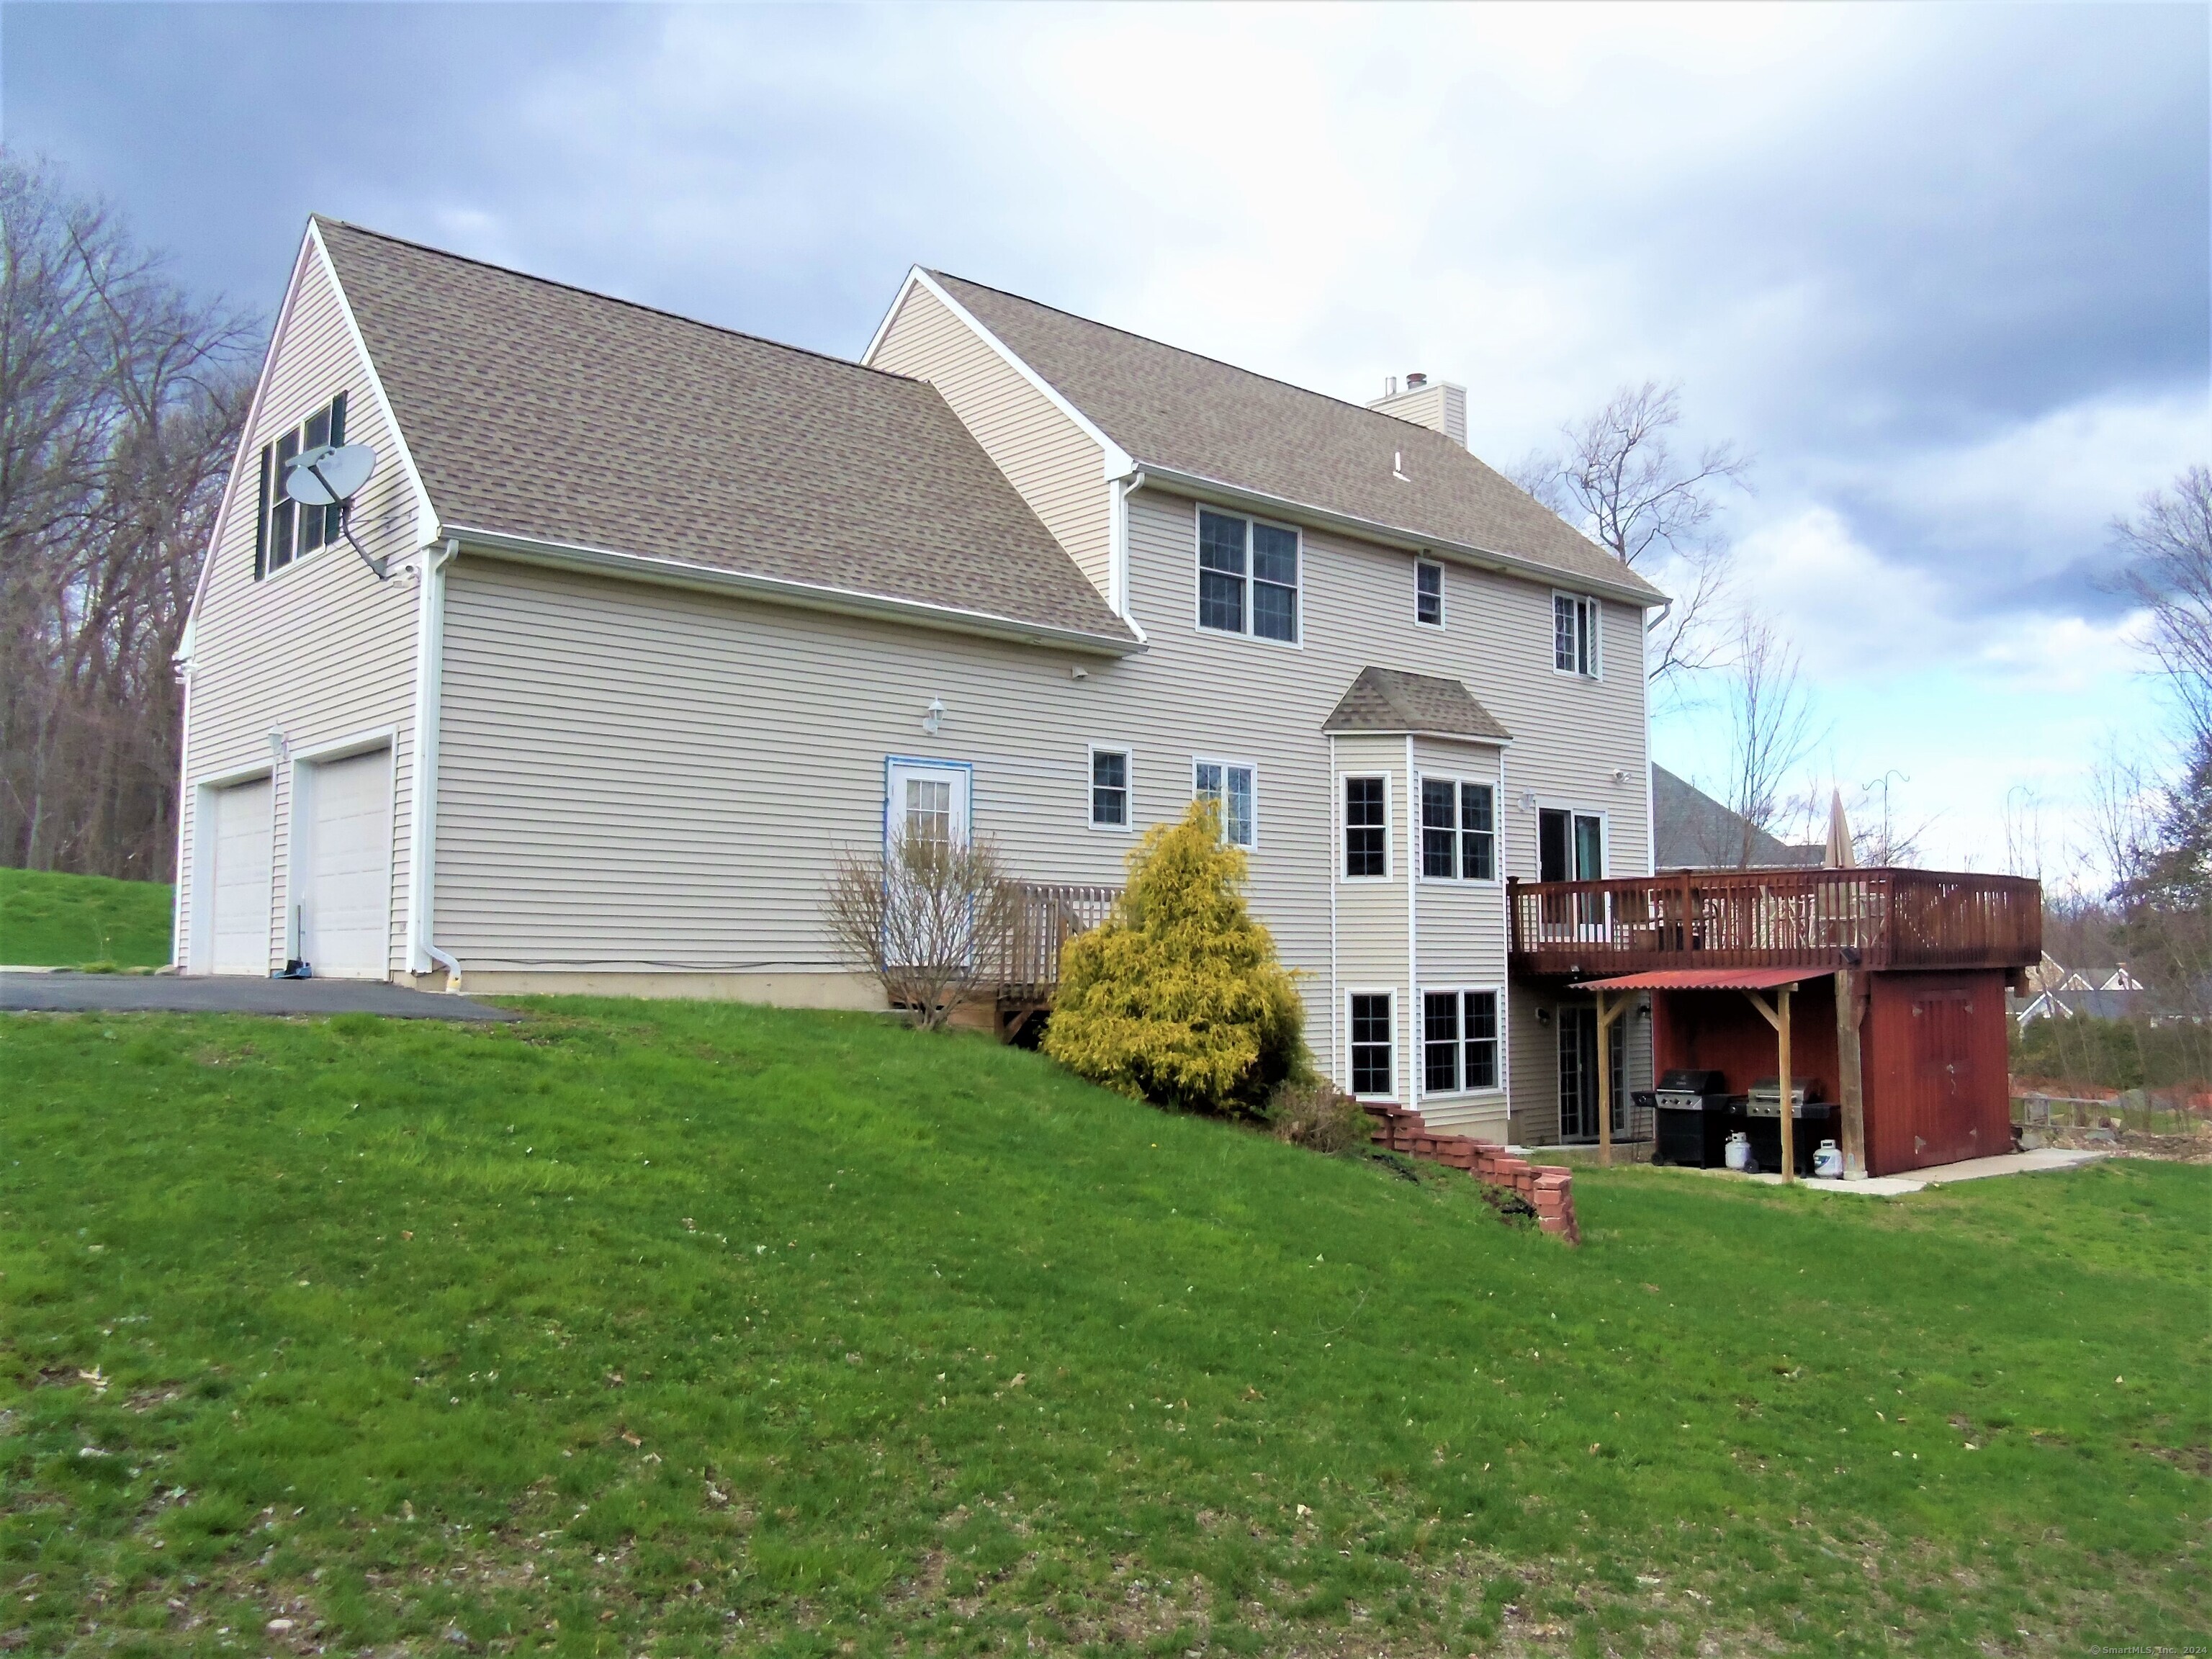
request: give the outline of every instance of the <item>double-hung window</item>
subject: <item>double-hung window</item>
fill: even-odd
[[[1388,837],[1387,778],[1378,777],[1348,777],[1343,780],[1345,813],[1345,876],[1349,878],[1386,878],[1389,874]]]
[[[1493,990],[1427,991],[1423,997],[1423,1074],[1425,1092],[1443,1094],[1495,1089],[1499,1079],[1498,994]]]
[[[1389,993],[1354,993],[1349,996],[1351,1092],[1359,1097],[1389,1097],[1395,1092],[1393,997]]]
[[[1421,560],[1415,562],[1416,588],[1415,621],[1419,624],[1440,628],[1444,627],[1443,569],[1443,565],[1426,560]]]
[[[1446,778],[1423,777],[1421,789],[1423,876],[1431,879],[1493,880],[1496,873],[1494,787],[1489,783],[1465,781]]]
[[[1199,623],[1203,629],[1293,642],[1298,638],[1299,538],[1295,530],[1203,508],[1199,511]]]
[[[1199,758],[1194,762],[1194,798],[1214,800],[1219,809],[1223,837],[1226,844],[1250,849],[1256,842],[1256,806],[1254,769],[1250,766]]]
[[[1126,830],[1130,826],[1131,756],[1127,750],[1094,747],[1091,751],[1091,790],[1090,823],[1096,828]]]
[[[1601,676],[1600,629],[1600,605],[1595,599],[1563,593],[1553,594],[1555,664],[1557,672],[1595,678]]]
[[[329,445],[344,445],[347,395],[340,391],[328,404],[314,411],[301,424],[261,451],[260,518],[257,531],[256,579],[270,574],[340,538],[343,508],[338,506],[309,507],[298,504],[285,491],[285,482],[293,463],[301,454]]]

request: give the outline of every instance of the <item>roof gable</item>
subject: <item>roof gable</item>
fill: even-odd
[[[913,380],[320,219],[321,236],[445,533],[468,532],[653,560],[830,594],[848,594],[1130,645],[1136,641],[933,388]]]
[[[1510,734],[1457,679],[1370,666],[1364,668],[1322,725],[1328,733],[1412,733],[1474,738],[1494,743],[1510,742]]]
[[[931,280],[1136,461],[1435,540],[1510,557],[1557,574],[1662,601],[1659,591],[1443,434],[945,273],[931,272]]]

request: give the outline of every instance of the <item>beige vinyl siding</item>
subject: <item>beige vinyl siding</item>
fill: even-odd
[[[1114,603],[1109,495],[1101,447],[933,294],[918,283],[910,285],[869,361],[873,367],[931,382],[1103,598]]]
[[[348,393],[347,441],[375,447],[381,464],[354,509],[354,531],[374,554],[397,559],[411,550],[416,500],[364,363],[355,349],[330,269],[311,243],[263,374],[257,414],[240,452],[238,480],[212,543],[211,562],[194,612],[187,736],[180,794],[179,951],[189,969],[195,939],[200,939],[197,814],[202,785],[257,769],[273,771],[275,791],[269,965],[283,965],[293,890],[290,763],[272,764],[271,732],[282,732],[293,755],[388,729],[394,740],[390,962],[402,967],[412,784],[411,731],[416,583],[405,571],[380,584],[342,541],[257,582],[253,579],[260,450],[342,390]]]
[[[1128,504],[1132,608],[1152,637],[1147,651],[1115,661],[633,582],[582,577],[465,555],[448,576],[436,908],[441,941],[472,972],[834,973],[844,969],[820,925],[817,896],[838,848],[877,844],[887,756],[971,763],[976,830],[997,840],[1015,874],[1044,881],[1118,882],[1133,837],[1088,828],[1088,752],[1093,743],[1131,748],[1133,829],[1178,816],[1189,801],[1194,756],[1250,763],[1255,769],[1258,846],[1251,856],[1251,900],[1301,980],[1317,1061],[1337,1074],[1338,992],[1351,983],[1388,985],[1400,992],[1400,1066],[1411,1065],[1405,902],[1408,845],[1407,738],[1328,738],[1322,725],[1359,669],[1370,664],[1459,677],[1513,731],[1501,799],[1501,861],[1533,874],[1535,821],[1514,805],[1522,786],[1601,801],[1611,812],[1614,868],[1643,856],[1642,790],[1613,787],[1597,768],[1641,768],[1644,741],[1634,614],[1608,607],[1608,678],[1592,684],[1553,675],[1549,587],[1455,567],[1448,573],[1453,627],[1441,633],[1413,623],[1410,556],[1323,533],[1303,537],[1303,646],[1217,635],[1195,627],[1195,506],[1188,500],[1144,490]],[[1392,777],[1393,883],[1363,895],[1340,879],[1336,777],[1370,764]],[[1493,889],[1461,919],[1445,897],[1437,949],[1447,963],[1503,959]],[[1490,758],[1496,748],[1423,742],[1419,753]],[[933,697],[946,708],[934,738],[921,729]],[[1508,1064],[1518,1088],[1525,1060],[1518,1044]]]
[[[974,823],[1030,879],[1117,882],[1129,838],[1088,832],[1087,743],[1128,738],[1136,746],[1138,809],[1154,811],[1167,799],[1157,734],[1120,731],[1103,696],[1084,697],[1065,653],[655,586],[574,575],[465,555],[447,574],[436,906],[441,942],[471,970],[655,969],[723,973],[826,972],[844,968],[821,924],[817,898],[838,850],[878,845],[888,757],[958,760],[975,766]],[[941,731],[925,735],[921,721],[933,698],[946,707]]]

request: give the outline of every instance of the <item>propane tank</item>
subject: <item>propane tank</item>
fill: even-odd
[[[1751,1152],[1747,1133],[1736,1132],[1729,1134],[1725,1144],[1724,1152],[1725,1166],[1731,1170],[1741,1172],[1747,1171],[1751,1167]]]
[[[1832,1139],[1824,1139],[1820,1143],[1814,1157],[1814,1174],[1819,1178],[1840,1179],[1844,1174],[1842,1152]]]

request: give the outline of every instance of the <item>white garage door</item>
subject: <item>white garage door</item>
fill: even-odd
[[[214,791],[210,797],[210,821],[202,830],[213,836],[211,951],[204,972],[263,975],[270,970],[272,803],[271,783],[266,779]]]
[[[306,776],[310,819],[301,915],[301,954],[317,977],[384,978],[387,966],[392,822],[389,798],[390,751],[380,750],[311,768]]]

